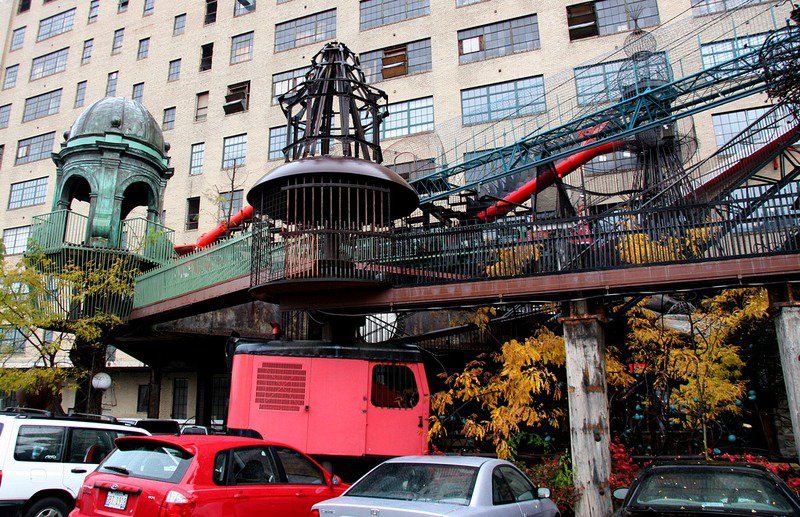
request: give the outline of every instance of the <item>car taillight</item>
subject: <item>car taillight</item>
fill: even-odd
[[[159,517],[188,517],[192,514],[195,504],[191,499],[182,493],[174,490],[170,490],[160,508]]]
[[[79,509],[82,508],[83,499],[86,497],[87,499],[92,493],[92,485],[84,484],[82,487],[81,491],[75,501],[75,507]]]
[[[315,509],[312,509],[310,515],[310,517],[320,517],[320,513],[319,510]]]

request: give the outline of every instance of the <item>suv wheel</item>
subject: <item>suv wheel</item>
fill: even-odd
[[[70,511],[69,507],[65,501],[56,497],[46,497],[33,503],[24,514],[24,517],[67,517]]]

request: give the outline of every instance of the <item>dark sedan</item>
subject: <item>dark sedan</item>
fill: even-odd
[[[654,465],[643,470],[628,489],[619,489],[614,492],[614,498],[625,500],[617,515],[622,517],[647,516],[725,515],[744,516],[783,516],[800,517],[800,498],[779,478],[762,466],[747,464],[721,463],[678,463]]]

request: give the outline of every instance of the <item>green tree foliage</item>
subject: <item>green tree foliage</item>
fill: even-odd
[[[0,349],[0,359],[5,367],[0,369],[0,392],[23,392],[31,403],[59,412],[62,389],[72,383],[84,382],[97,370],[78,357],[103,355],[109,335],[123,322],[116,310],[132,297],[134,271],[123,258],[116,257],[101,263],[85,261],[79,265],[71,262],[59,265],[40,254],[33,253],[15,262],[7,259],[0,248],[0,328],[6,337]],[[23,344],[28,351],[24,355],[20,353]]]

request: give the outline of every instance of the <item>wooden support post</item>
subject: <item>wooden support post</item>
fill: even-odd
[[[787,396],[789,412],[791,418],[795,447],[799,459],[800,457],[800,298],[795,286],[788,285],[781,289],[770,289],[770,296],[773,307],[777,309],[775,321],[779,349],[784,380]]]
[[[150,373],[148,411],[148,418],[160,418],[160,401],[161,393],[162,373],[160,368],[151,368]]]
[[[566,360],[571,448],[574,482],[580,493],[576,506],[576,515],[580,517],[606,517],[613,513],[609,481],[611,473],[609,415],[605,369],[605,346],[602,316],[598,314],[590,314],[586,302],[574,302],[565,307],[563,322]]]

